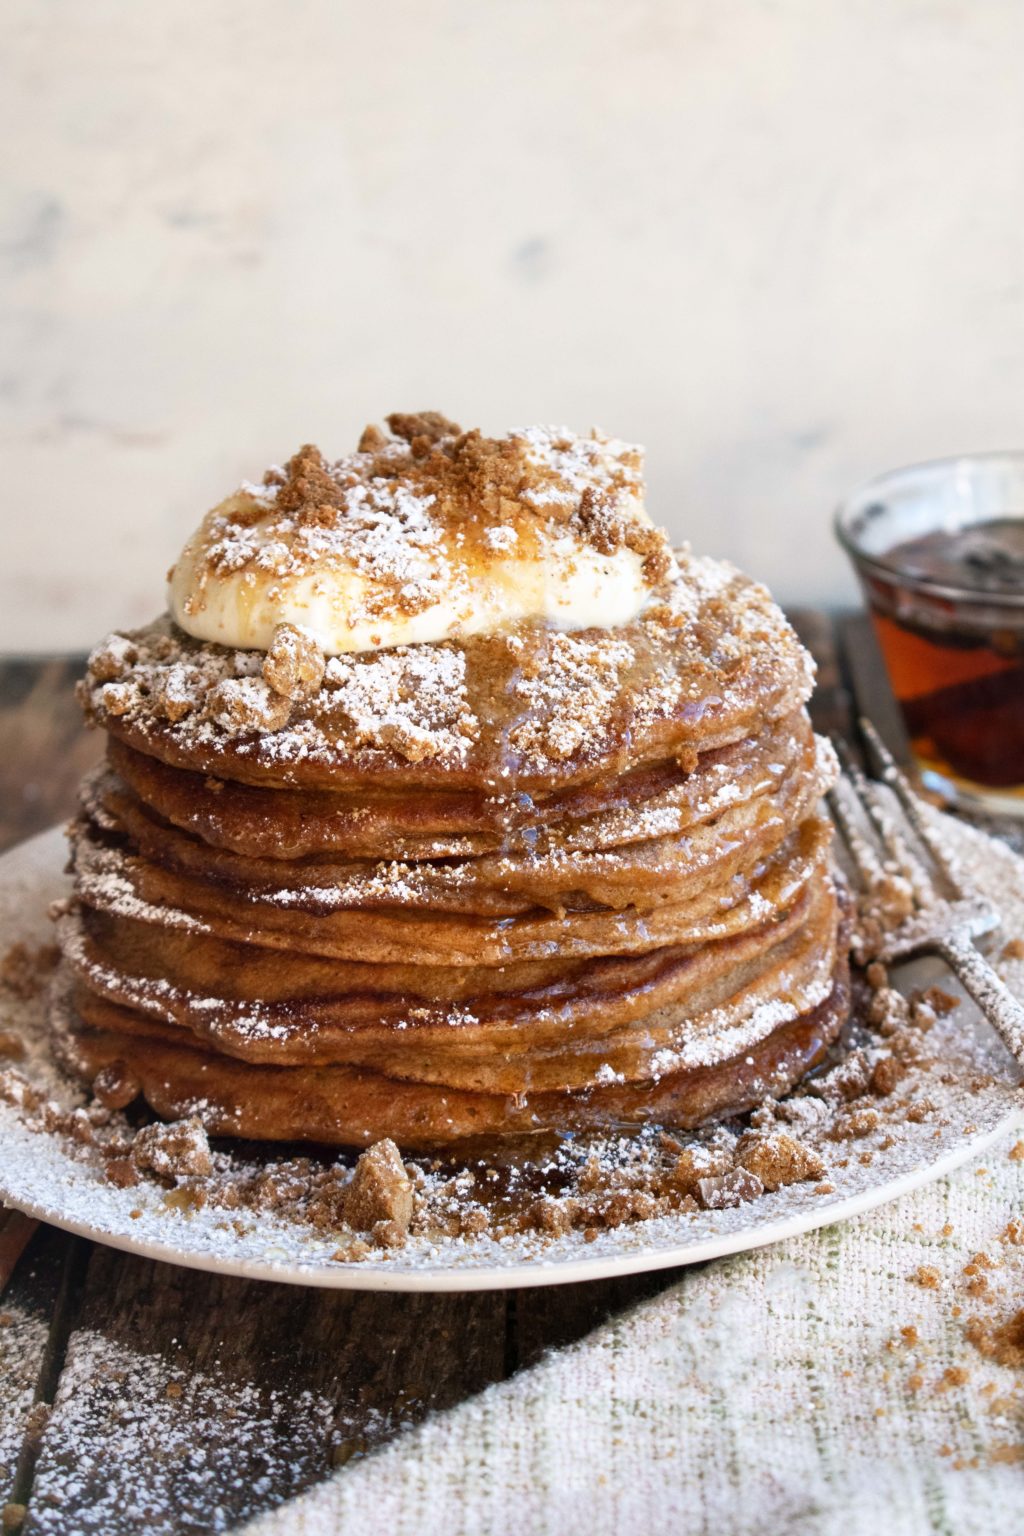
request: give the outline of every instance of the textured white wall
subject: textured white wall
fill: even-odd
[[[429,406],[490,430],[538,419],[600,426],[647,444],[651,510],[679,536],[742,562],[789,600],[836,601],[852,591],[827,525],[832,503],[857,481],[894,463],[974,447],[1021,446],[1024,374],[1024,3],[1004,0],[396,0],[376,6],[345,0],[7,0],[0,12],[0,138],[4,148],[0,386],[5,450],[0,648],[84,646],[109,624],[144,620],[162,603],[162,573],[197,516],[238,480],[310,438],[337,452],[385,410]]]

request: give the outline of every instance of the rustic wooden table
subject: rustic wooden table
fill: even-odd
[[[507,1293],[432,1296],[346,1293],[221,1278],[121,1254],[0,1210],[0,1496],[4,1533],[21,1529],[23,1536],[221,1531],[277,1504],[422,1418],[504,1378],[548,1349],[578,1338],[612,1313],[675,1282],[678,1271]],[[83,730],[72,689],[83,658],[0,661],[0,847],[6,847],[70,814],[78,778],[98,758],[100,738]],[[819,663],[814,713],[818,729],[851,731],[850,668],[877,676],[863,623],[803,611],[792,616]]]

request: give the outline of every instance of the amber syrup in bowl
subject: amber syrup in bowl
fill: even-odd
[[[845,503],[837,515],[837,533],[857,569],[895,697],[900,706],[918,771],[925,786],[964,806],[1024,816],[1024,454],[992,454],[937,462],[891,473],[863,488]]]

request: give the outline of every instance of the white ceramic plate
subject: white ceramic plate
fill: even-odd
[[[732,1209],[659,1218],[601,1232],[590,1244],[577,1231],[557,1240],[412,1239],[404,1249],[357,1263],[332,1262],[335,1241],[263,1213],[236,1232],[228,1212],[169,1208],[160,1189],[145,1184],[125,1191],[111,1185],[85,1155],[60,1138],[29,1129],[13,1106],[0,1102],[0,1201],[67,1230],[133,1253],[190,1267],[237,1276],[341,1289],[444,1291],[496,1289],[564,1283],[691,1264],[762,1246],[856,1215],[956,1169],[1024,1121],[1018,1071],[971,1004],[966,1002],[928,1037],[942,1050],[945,1082],[929,1088],[933,1109],[923,1122],[902,1124],[892,1146],[875,1150],[868,1166],[851,1154],[845,1168],[829,1168],[830,1194],[815,1194],[808,1185],[796,1185]],[[65,892],[63,836],[53,829],[0,857],[0,954],[18,939],[31,944],[49,943],[48,903]],[[983,874],[986,888],[1005,914],[1009,934],[1024,935],[1024,865],[1008,849],[959,824],[945,821],[947,835]],[[18,1069],[66,1105],[75,1102],[75,1092],[45,1059],[43,1005],[2,999],[0,1017],[19,1010],[16,1022],[30,1040],[30,1054]],[[955,991],[941,966],[920,961],[899,976],[901,987],[936,981]],[[1024,964],[1013,961],[1003,974],[1024,996]]]

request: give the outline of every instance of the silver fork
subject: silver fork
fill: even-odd
[[[973,940],[1000,927],[999,910],[968,886],[956,860],[928,818],[925,809],[870,722],[861,719],[861,727],[889,796],[854,763],[844,742],[835,740],[843,772],[828,796],[829,808],[867,893],[883,899],[899,891],[908,914],[882,938],[874,957],[888,963],[927,951],[942,957],[1020,1065],[1024,1066],[1024,1009],[976,947]]]

